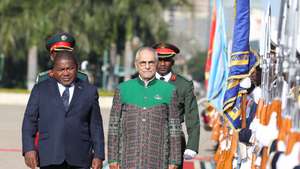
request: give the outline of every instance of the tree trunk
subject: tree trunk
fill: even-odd
[[[35,45],[31,47],[30,48],[28,52],[27,67],[27,89],[30,90],[32,89],[35,83],[36,78],[37,74],[38,59],[37,56],[37,46]]]
[[[127,80],[131,79],[132,68],[133,60],[133,53],[131,44],[131,40],[126,40],[125,45],[125,50],[124,54],[125,52],[124,65],[124,71],[125,75],[124,77],[124,81],[128,81]]]
[[[109,71],[107,89],[109,90],[113,90],[114,86],[118,83],[116,75],[114,73],[114,68],[116,64],[116,58],[117,50],[116,45],[115,43],[111,43],[110,52],[109,57],[110,55],[110,59],[109,64],[110,62]]]
[[[133,56],[132,44],[133,32],[133,22],[132,18],[127,18],[126,27],[126,37],[124,57],[124,73],[125,73],[124,77],[124,81],[131,79],[132,70]]]

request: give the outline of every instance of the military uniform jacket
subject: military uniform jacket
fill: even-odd
[[[140,78],[136,78],[120,84],[115,93],[110,117],[108,139],[108,157],[109,163],[118,162],[122,169],[167,169],[169,164],[179,165],[181,162],[181,128],[177,103],[177,98],[175,86],[165,82],[155,79],[154,79],[146,86]]]
[[[186,147],[188,149],[190,149],[196,152],[198,152],[199,143],[200,127],[199,113],[196,98],[194,94],[194,89],[192,81],[189,81],[183,77],[177,74],[172,72],[172,76],[168,82],[176,86],[176,88],[178,95],[178,104],[180,115],[181,122],[185,122],[187,130],[188,137],[188,141]]]

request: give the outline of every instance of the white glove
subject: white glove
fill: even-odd
[[[300,142],[297,142],[294,146],[291,153],[289,155],[281,154],[276,164],[277,168],[278,169],[292,169],[299,164],[298,157],[298,156],[300,152]]]
[[[249,89],[251,86],[251,79],[249,77],[245,77],[247,78],[242,79],[240,83],[240,87],[247,89]]]
[[[250,169],[251,167],[251,162],[253,162],[249,159],[245,160],[242,160],[240,165],[240,169]]]
[[[253,91],[252,92],[253,97],[256,104],[258,104],[259,100],[262,96],[262,91],[260,87],[255,87]]]
[[[261,160],[262,160],[261,156],[258,156],[255,161],[255,166],[260,166],[261,164]]]
[[[249,129],[253,132],[251,133],[255,133],[257,130],[258,126],[260,126],[259,119],[255,117],[251,123],[249,127]]]
[[[276,113],[272,113],[271,118],[268,125],[267,126],[261,125],[257,126],[256,134],[256,138],[258,141],[260,143],[264,146],[270,146],[274,140],[278,137],[277,120],[277,118],[276,120],[277,115]]]
[[[285,141],[279,140],[277,143],[277,150],[280,151],[285,152],[286,150],[286,146],[284,142]]]
[[[196,155],[197,153],[195,151],[188,149],[187,148],[184,152],[184,155],[183,156],[185,160],[189,160],[193,159]]]
[[[239,153],[239,158],[242,160],[247,160],[247,156],[248,158],[247,153],[247,147],[244,143],[238,142],[238,147],[240,152]]]

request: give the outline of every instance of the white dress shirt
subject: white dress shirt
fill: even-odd
[[[71,102],[74,91],[74,84],[70,84],[72,85],[69,87],[69,95],[70,93],[69,97],[70,95],[69,100],[69,105],[70,103]],[[57,83],[58,85],[59,90],[60,94],[61,97],[66,87],[63,85],[59,83]]]
[[[156,72],[156,75],[155,75],[157,79],[161,80],[159,79],[162,77],[163,77],[165,82],[168,82],[170,79],[172,75],[172,72],[169,72],[167,75],[163,76],[162,76]]]

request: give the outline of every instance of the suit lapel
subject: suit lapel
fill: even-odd
[[[80,80],[77,79],[75,82],[74,91],[71,101],[71,103],[70,103],[68,111],[70,111],[75,104],[76,106],[76,102],[77,103],[79,99],[81,94],[82,94],[83,90],[83,85]]]
[[[64,107],[62,99],[58,88],[57,81],[55,79],[51,78],[50,79],[50,91],[49,93],[50,97],[48,98],[53,98],[55,103],[60,106],[60,108],[64,110]]]

